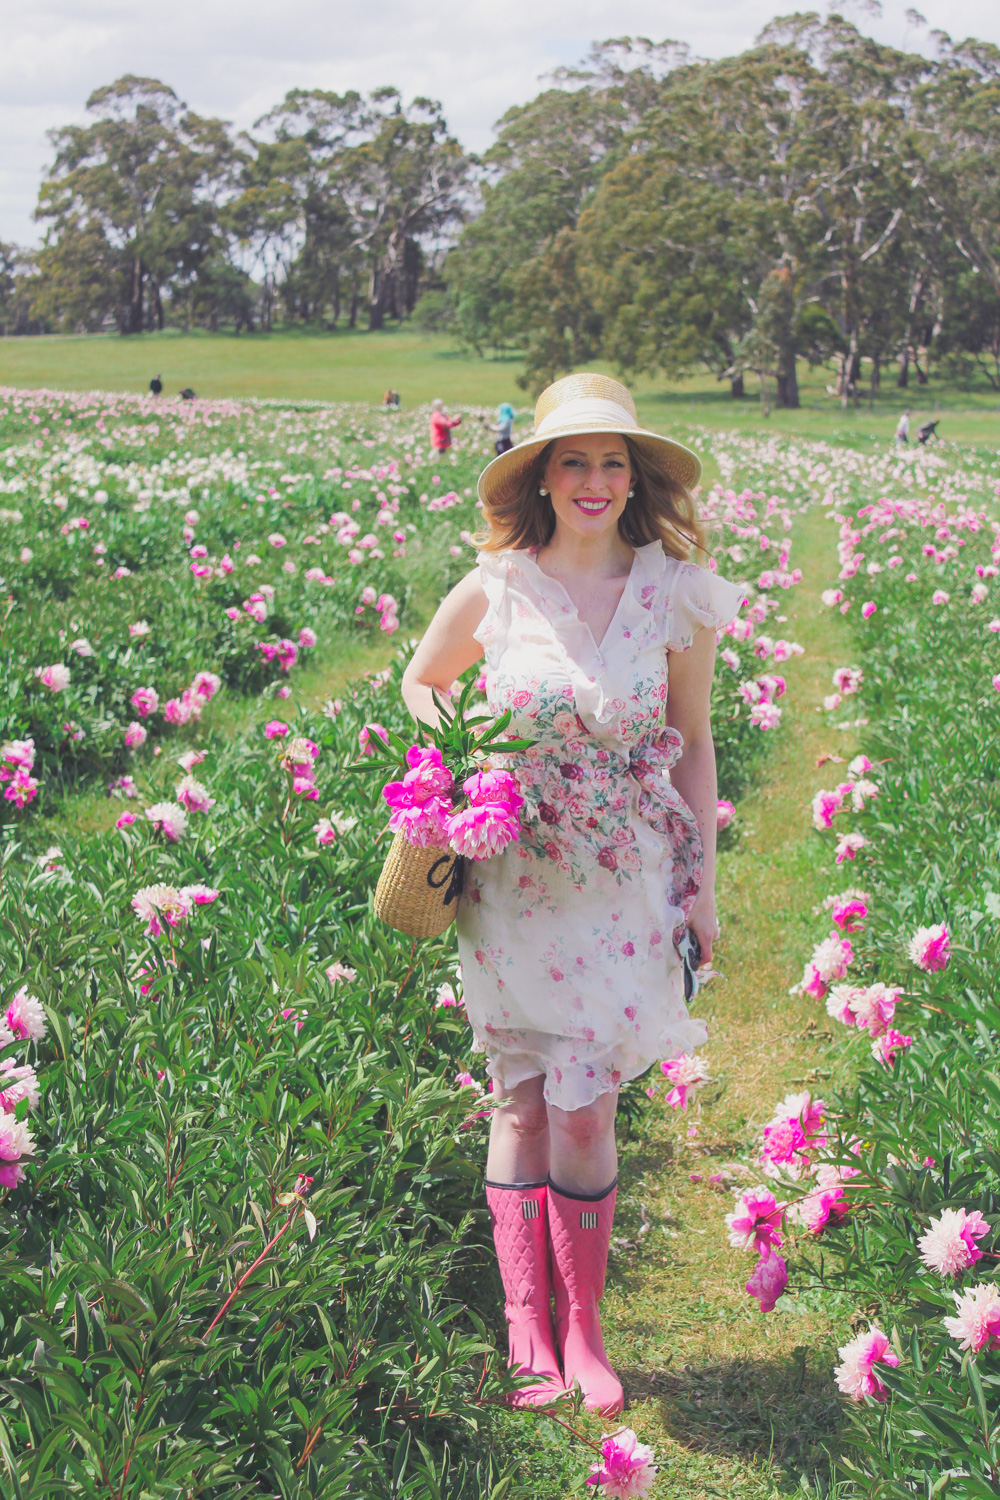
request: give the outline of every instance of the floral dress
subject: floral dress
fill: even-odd
[[[697,1048],[708,1036],[704,1021],[689,1017],[684,999],[682,967],[674,946],[697,894],[702,870],[702,844],[694,815],[667,778],[682,750],[681,735],[664,724],[669,652],[687,649],[702,626],[720,627],[734,617],[744,599],[744,589],[698,567],[669,557],[655,541],[637,549],[621,601],[599,647],[562,585],[544,573],[530,552],[481,553],[478,561],[489,608],[475,635],[485,648],[487,696],[492,713],[512,710],[511,734],[534,741],[526,752],[504,757],[503,765],[516,773],[524,799],[521,838],[492,859],[469,865],[458,925],[465,1002],[478,1049],[486,1052],[489,1073],[508,1089],[531,1076],[545,1075],[545,1099],[569,1111],[583,1106],[663,1060]]]

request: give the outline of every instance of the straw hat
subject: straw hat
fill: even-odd
[[[536,401],[534,435],[491,461],[480,476],[478,494],[485,505],[509,501],[519,493],[533,461],[547,444],[558,438],[604,432],[626,435],[665,474],[687,489],[696,484],[701,474],[702,464],[696,453],[673,440],[640,428],[634,402],[628,390],[616,380],[600,374],[585,372],[564,377],[547,387]]]

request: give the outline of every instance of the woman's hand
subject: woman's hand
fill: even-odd
[[[701,951],[701,964],[706,965],[711,962],[713,945],[720,933],[716,910],[715,890],[702,887],[693,905],[688,921],[688,926],[697,938]]]

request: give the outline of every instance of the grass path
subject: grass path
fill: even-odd
[[[840,1415],[831,1377],[836,1341],[843,1341],[850,1304],[834,1296],[788,1295],[767,1318],[742,1289],[754,1261],[728,1248],[722,1218],[731,1206],[731,1191],[707,1180],[742,1156],[786,1090],[808,1088],[818,1093],[831,1078],[823,1063],[829,1037],[824,1010],[812,999],[788,995],[814,939],[813,907],[829,890],[828,854],[810,828],[809,799],[831,774],[817,772],[817,757],[833,752],[847,759],[856,749],[850,732],[833,730],[816,710],[836,666],[849,659],[850,637],[839,615],[823,610],[818,596],[830,577],[832,525],[817,507],[796,521],[795,556],[805,580],[790,596],[785,635],[803,643],[807,653],[785,665],[789,689],[781,733],[760,787],[740,804],[738,821],[720,863],[721,941],[716,962],[726,977],[705,989],[700,1010],[710,1021],[708,1055],[715,1080],[687,1116],[656,1103],[643,1137],[625,1148],[619,1233],[625,1241],[614,1256],[606,1306],[610,1353],[631,1400],[628,1421],[661,1457],[659,1493],[686,1496],[764,1497],[787,1491],[801,1475],[829,1471],[824,1446],[834,1443]]]

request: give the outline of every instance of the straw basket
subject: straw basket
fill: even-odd
[[[375,891],[374,906],[377,916],[394,929],[414,938],[427,938],[439,935],[455,920],[463,884],[464,860],[449,848],[435,846],[423,848],[411,844],[401,829],[395,836],[386,859]]]

